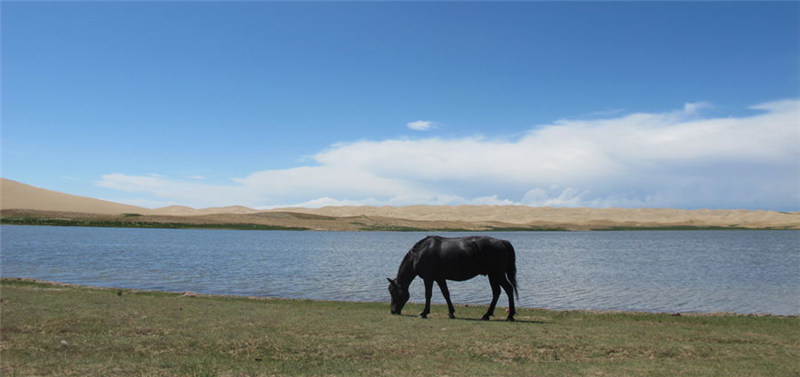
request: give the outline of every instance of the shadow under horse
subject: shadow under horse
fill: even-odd
[[[481,319],[486,320],[493,316],[501,286],[508,296],[509,306],[507,321],[514,321],[515,310],[514,293],[518,295],[516,279],[515,251],[510,242],[486,236],[447,238],[436,236],[428,236],[415,244],[408,252],[402,260],[395,279],[388,279],[391,298],[391,313],[399,315],[410,296],[408,288],[417,275],[423,279],[425,287],[425,307],[419,317],[426,318],[430,311],[430,304],[433,282],[437,283],[448,305],[449,318],[455,318],[454,314],[455,310],[450,299],[446,280],[462,281],[470,279],[478,275],[487,275],[492,289],[493,297],[488,310]]]

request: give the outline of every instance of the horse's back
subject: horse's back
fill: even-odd
[[[450,238],[435,236],[428,236],[414,246],[418,255],[416,268],[423,278],[427,276],[436,279],[442,278],[450,280],[466,280],[478,275],[504,274],[508,269],[509,264],[514,262],[514,251],[509,242],[486,236],[477,236]]]

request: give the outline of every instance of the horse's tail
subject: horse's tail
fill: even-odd
[[[516,266],[515,255],[515,251],[512,245],[509,241],[502,241],[510,252],[510,256],[509,263],[506,270],[506,277],[509,282],[512,286],[517,297],[519,297],[516,278],[516,273],[517,271]]]

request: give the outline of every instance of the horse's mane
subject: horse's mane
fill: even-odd
[[[418,257],[420,249],[421,250],[425,247],[426,243],[431,238],[430,236],[424,238],[416,243],[411,248],[404,257],[399,267],[396,280],[407,286],[416,275],[414,271],[414,262]]]
[[[417,252],[424,247],[425,244],[433,238],[435,237],[433,236],[427,236],[416,243],[409,251],[410,254],[413,254]]]

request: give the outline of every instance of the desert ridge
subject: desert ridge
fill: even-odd
[[[13,209],[19,209],[43,211],[71,212],[114,215],[128,213],[147,213],[151,210],[146,208],[63,193],[40,188],[0,177],[0,210]]]
[[[202,209],[196,209],[191,207],[174,205],[175,206],[170,206],[149,210],[149,214],[159,215],[186,216],[196,216],[220,214],[250,214],[257,213],[262,211],[241,206],[214,207]]]
[[[517,205],[497,206],[483,205],[433,206],[421,206],[400,207],[360,207],[352,206],[311,209],[282,208],[277,210],[290,212],[297,211],[312,214],[337,217],[356,216],[378,216],[419,221],[466,221],[480,223],[490,223],[494,222],[519,225],[538,225],[544,227],[550,226],[583,229],[594,229],[606,226],[643,227],[685,226],[690,227],[733,227],[756,228],[783,228],[800,229],[800,212],[789,212],[741,210],[711,210],[705,209],[695,210],[644,208],[631,209],[617,208],[570,208],[536,207]]]
[[[800,229],[800,212],[755,211],[751,210],[689,210],[644,208],[632,209],[610,208],[555,208],[549,207],[470,205],[444,206],[421,205],[397,207],[348,206],[315,208],[281,208],[269,210],[260,210],[237,206],[197,209],[184,206],[174,206],[152,209],[57,192],[6,179],[0,178],[0,208],[5,218],[12,214],[37,217],[84,218],[110,219],[135,215],[138,221],[148,221],[156,223],[227,224],[256,224],[318,230],[401,230],[454,229],[465,230],[554,229],[577,230],[674,227],[700,228],[791,229]]]

